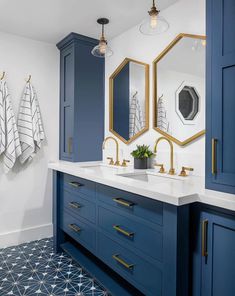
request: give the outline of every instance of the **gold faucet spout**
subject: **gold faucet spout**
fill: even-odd
[[[154,153],[157,153],[157,149],[159,142],[163,141],[164,140],[168,142],[170,146],[170,168],[169,173],[170,175],[174,175],[175,174],[174,163],[174,149],[173,145],[171,141],[165,137],[161,137],[157,139],[155,143],[154,149]]]
[[[119,166],[120,165],[119,156],[119,144],[117,140],[113,137],[109,136],[110,137],[106,137],[103,142],[102,148],[103,150],[105,149],[105,145],[107,141],[112,140],[115,142],[116,146],[116,160],[115,165]]]

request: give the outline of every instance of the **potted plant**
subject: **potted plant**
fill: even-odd
[[[137,169],[145,169],[149,168],[150,164],[150,160],[154,155],[154,154],[149,148],[149,146],[145,145],[137,145],[137,149],[131,152],[131,154],[134,158],[134,168]]]

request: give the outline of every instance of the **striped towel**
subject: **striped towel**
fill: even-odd
[[[169,133],[169,122],[167,118],[167,114],[164,102],[163,94],[161,97],[159,97],[156,107],[157,107],[156,114],[157,112],[157,127],[163,131]]]
[[[0,83],[0,154],[4,153],[3,154],[4,170],[7,174],[11,168],[12,169],[15,163],[17,158],[21,155],[21,149],[17,127],[15,118],[10,97],[6,83],[3,79]]]
[[[129,137],[131,138],[135,135],[145,127],[145,122],[143,118],[143,115],[139,101],[137,97],[137,93],[133,96],[132,97],[130,106],[129,123]]]
[[[20,157],[20,161],[23,165],[27,160],[31,160],[36,154],[37,150],[41,148],[41,144],[45,137],[39,106],[38,100],[34,89],[30,82],[27,82],[23,94],[20,104],[18,119],[18,126],[19,134],[22,150],[22,154]]]

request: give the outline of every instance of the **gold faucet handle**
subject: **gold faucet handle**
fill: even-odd
[[[123,161],[121,165],[123,167],[127,167],[127,163],[130,163],[130,160],[123,159]]]
[[[179,175],[179,176],[184,177],[188,176],[186,172],[187,171],[194,171],[194,169],[190,167],[185,167],[183,166],[180,174]]]
[[[113,164],[116,166],[120,166],[120,161],[119,160],[115,160],[117,161]]]
[[[108,160],[110,160],[109,163],[109,165],[114,165],[114,161],[112,157],[107,157]]]
[[[155,164],[154,166],[160,167],[159,173],[166,173],[164,166],[164,164]]]

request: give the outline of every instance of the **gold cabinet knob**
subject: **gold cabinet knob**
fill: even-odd
[[[183,166],[180,174],[178,175],[182,177],[187,177],[188,176],[186,171],[194,171],[194,169],[190,167],[185,167]]]
[[[114,161],[112,157],[107,157],[108,160],[110,160],[109,163],[109,165],[114,165]]]
[[[123,161],[121,165],[123,167],[127,167],[127,163],[130,163],[130,160],[123,159]]]
[[[155,164],[154,166],[160,167],[159,172],[160,173],[166,173],[164,166],[164,164]]]

